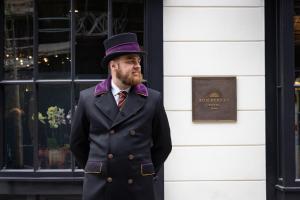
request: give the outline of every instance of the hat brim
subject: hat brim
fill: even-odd
[[[101,63],[102,67],[107,67],[108,63],[113,59],[123,55],[137,54],[141,56],[148,54],[144,51],[139,51],[133,52],[135,51],[131,51],[129,52],[115,52],[108,55],[103,58]]]

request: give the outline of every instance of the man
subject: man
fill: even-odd
[[[71,136],[71,149],[74,154],[77,161],[85,169],[85,176],[83,188],[83,200],[154,200],[153,185],[153,179],[168,156],[172,148],[170,134],[170,130],[162,99],[162,95],[157,91],[148,88],[142,84],[141,63],[140,55],[142,55],[146,52],[141,51],[135,34],[131,33],[123,33],[112,37],[104,41],[104,45],[106,50],[106,55],[101,62],[105,67],[109,67],[111,74],[108,79],[91,88],[81,91],[77,108],[72,121]]]

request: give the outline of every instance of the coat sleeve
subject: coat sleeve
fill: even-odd
[[[80,93],[78,104],[73,117],[72,118],[71,130],[70,139],[70,148],[74,155],[77,161],[82,168],[84,168],[86,164],[88,158],[89,150],[89,143],[88,139],[89,129],[89,122],[88,117],[87,117],[85,108],[84,103],[83,95]]]
[[[157,174],[166,159],[171,151],[172,147],[169,124],[166,113],[164,108],[162,99],[161,94],[157,103],[154,117],[153,122],[152,137],[153,141],[153,145],[151,149],[151,154],[153,165],[154,163],[155,173]]]

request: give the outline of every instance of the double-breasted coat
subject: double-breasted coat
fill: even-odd
[[[111,77],[95,86],[84,90],[80,92],[79,102],[72,120],[70,144],[71,149],[78,163],[84,168],[85,174],[83,189],[83,200],[154,200],[153,183],[153,178],[160,168],[168,156],[172,147],[171,142],[169,125],[163,104],[162,97],[159,92],[151,89],[142,84],[132,87],[129,92],[122,110],[118,109],[114,98],[111,92]]]

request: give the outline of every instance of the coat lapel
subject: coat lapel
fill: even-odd
[[[113,123],[111,128],[115,127],[116,126],[126,120],[133,115],[139,111],[144,105],[146,101],[146,98],[147,97],[136,94],[134,90],[131,90],[129,93],[124,105],[123,109],[119,112],[118,113]]]
[[[114,98],[111,92],[111,75],[109,78],[100,83],[95,86],[94,95],[96,98],[95,102],[96,106],[100,109],[102,113],[106,115],[112,122],[112,126],[111,128],[117,125],[126,120],[140,110],[144,105],[146,101],[146,97],[148,96],[148,91],[145,85],[141,84],[139,84],[133,87],[130,91],[124,105],[123,109],[120,112],[119,110],[116,103]]]
[[[105,93],[100,96],[96,97],[95,105],[96,103],[96,105],[102,112],[104,114],[112,121],[115,119],[119,111],[118,107],[117,106],[114,98],[111,92],[106,92],[108,93]]]

